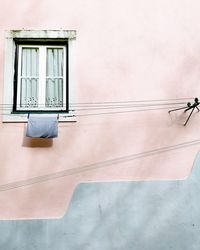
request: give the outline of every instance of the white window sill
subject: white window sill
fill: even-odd
[[[27,123],[28,119],[28,114],[16,114],[8,113],[3,115],[3,119],[2,122],[5,123]],[[76,122],[77,120],[77,118],[75,114],[64,113],[60,113],[59,115],[58,113],[58,121],[61,122]],[[34,113],[34,116],[39,116],[41,115],[41,117],[44,116],[51,116],[51,114],[41,114]],[[53,113],[52,114],[53,116]]]

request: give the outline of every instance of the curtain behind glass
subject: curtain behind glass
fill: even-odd
[[[39,49],[37,48],[22,48],[21,70],[21,90],[20,103],[20,107],[37,107],[38,105],[38,83],[39,69],[38,71],[39,63]]]
[[[63,57],[64,57],[62,48],[47,48],[47,52],[46,73],[46,107],[62,107],[63,105]]]

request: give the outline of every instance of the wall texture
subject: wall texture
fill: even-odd
[[[128,180],[174,180],[186,178],[189,174],[198,151],[200,140],[198,131],[200,123],[200,118],[196,113],[186,128],[182,125],[188,115],[179,113],[168,115],[167,110],[176,105],[170,103],[177,103],[186,102],[199,94],[200,87],[198,83],[200,75],[200,32],[199,1],[179,0],[169,1],[165,0],[141,1],[126,0],[122,1],[116,0],[56,1],[49,0],[37,1],[14,1],[9,0],[1,3],[0,21],[0,104],[3,104],[4,71],[5,45],[4,40],[5,30],[16,29],[77,29],[76,52],[76,97],[77,103],[100,103],[101,108],[107,102],[127,104],[127,108],[99,109],[100,115],[86,115],[91,113],[96,114],[98,110],[77,110],[78,115],[76,123],[59,123],[59,138],[52,141],[29,140],[24,136],[26,127],[24,123],[13,124],[0,123],[0,219],[7,219],[53,218],[63,216],[68,206],[75,187],[82,182]]]
[[[168,249],[177,250],[198,250],[200,245],[199,233],[200,219],[199,207],[200,203],[199,197],[200,185],[199,180],[200,176],[200,153],[197,158],[191,175],[187,180],[171,181],[144,181],[122,182],[87,184],[80,184],[76,190],[68,211],[63,218],[57,219],[53,219],[10,221],[0,221],[0,249],[14,250],[73,250],[77,249],[92,250],[133,250],[131,249],[142,250]]]

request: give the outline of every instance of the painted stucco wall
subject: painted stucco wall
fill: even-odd
[[[85,183],[79,185],[74,194],[68,210],[64,217],[57,219],[41,219],[12,221],[0,221],[0,249],[13,250],[77,250],[81,249],[88,250],[152,250],[166,250],[170,249],[175,250],[199,250],[200,242],[199,234],[200,218],[199,208],[200,204],[199,196],[200,184],[199,180],[200,176],[200,153],[196,158],[192,173],[187,180],[153,181],[141,181],[102,183]]]
[[[145,104],[160,104],[144,108],[131,107],[124,109],[109,109],[97,111],[101,113],[121,112],[121,113],[81,116],[80,115],[98,112],[89,110],[82,111],[78,110],[77,122],[59,124],[59,138],[51,141],[32,140],[25,138],[26,123],[0,123],[0,219],[41,218],[62,217],[66,211],[75,187],[81,182],[96,181],[137,180],[166,180],[184,179],[189,175],[195,158],[199,150],[199,137],[200,117],[196,113],[186,128],[182,125],[188,115],[179,113],[169,116],[166,110],[177,105],[164,105],[176,102],[186,102],[199,95],[200,61],[200,18],[199,13],[200,3],[196,0],[174,0],[132,1],[92,0],[56,1],[49,0],[37,1],[1,1],[0,20],[0,104],[3,104],[5,44],[5,30],[28,29],[50,29],[77,30],[76,49],[76,103],[83,103],[137,101],[132,105]],[[3,111],[1,107],[1,120]]]

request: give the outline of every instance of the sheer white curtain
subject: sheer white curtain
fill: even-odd
[[[20,106],[23,107],[37,107],[38,105],[38,91],[39,71],[39,49],[37,48],[22,48],[21,69],[21,89],[20,94],[21,92],[20,101]]]
[[[21,70],[20,103],[20,107],[27,107],[25,108],[33,107],[37,107],[41,108],[48,107],[63,107],[63,76],[64,52],[63,48],[43,47],[42,46],[35,48],[23,47],[21,55]],[[40,58],[40,50],[46,50],[46,58]],[[41,63],[41,69],[39,69],[39,61],[43,62]],[[40,91],[45,94],[41,97]],[[46,67],[46,72],[44,71]],[[40,80],[39,75],[41,78]],[[41,84],[41,86],[38,85]]]
[[[62,107],[63,105],[63,57],[64,57],[62,48],[47,48],[47,52],[46,73],[46,107]]]

